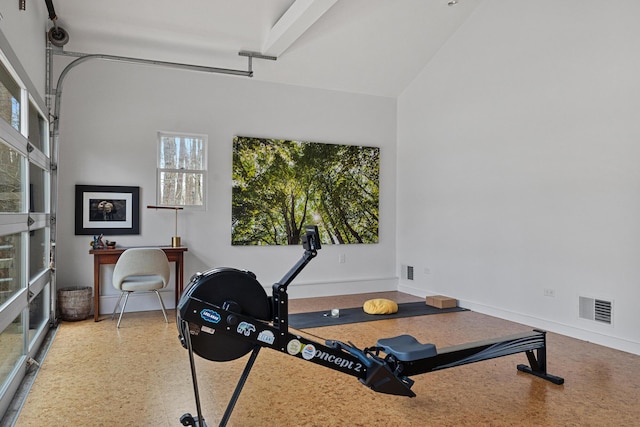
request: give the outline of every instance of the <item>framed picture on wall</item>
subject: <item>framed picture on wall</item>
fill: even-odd
[[[123,235],[130,234],[135,235],[140,234],[139,227],[139,187],[121,186],[87,185],[76,185],[75,204],[75,235]]]
[[[320,226],[322,244],[378,244],[380,176],[380,148],[371,146],[323,143],[282,139],[236,136],[233,141],[232,187],[232,216],[231,229],[232,245],[298,245],[303,234],[303,225],[312,224]]]

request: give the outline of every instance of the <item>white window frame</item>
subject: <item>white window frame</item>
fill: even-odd
[[[20,122],[18,131],[10,122],[0,119],[0,143],[17,152],[22,158],[23,165],[21,178],[22,188],[22,206],[18,212],[3,212],[0,216],[0,235],[20,234],[19,263],[15,265],[20,271],[19,288],[11,297],[0,306],[0,333],[5,332],[7,328],[17,317],[21,315],[22,331],[22,349],[13,370],[5,376],[0,377],[0,414],[5,413],[27,371],[29,358],[36,356],[55,317],[55,272],[46,261],[45,269],[30,273],[30,262],[32,253],[40,259],[44,256],[54,260],[51,242],[50,224],[51,192],[51,178],[50,158],[38,148],[33,146],[28,140],[29,128],[29,108],[31,104],[40,114],[47,109],[43,100],[39,98],[36,90],[11,47],[0,31],[0,60],[9,75],[20,88]],[[29,199],[30,167],[41,167],[46,175],[43,183],[44,201],[44,212],[29,212]],[[38,324],[32,324],[30,316],[31,303],[41,295],[43,299],[42,316]],[[30,231],[44,229],[45,235],[44,239],[45,247],[32,248],[28,235]],[[48,129],[47,115],[42,115]],[[48,138],[48,130],[45,134]]]
[[[157,144],[157,155],[156,194],[156,203],[158,206],[179,207],[188,208],[192,210],[206,210],[207,203],[208,159],[208,135],[204,134],[163,131],[158,131]],[[203,140],[202,161],[203,169],[170,169],[161,167],[161,149],[163,137],[171,137],[198,138]],[[202,205],[174,204],[165,203],[161,198],[162,174],[168,172],[168,173],[187,174],[202,174]]]

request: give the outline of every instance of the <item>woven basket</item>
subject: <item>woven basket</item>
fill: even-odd
[[[60,316],[62,320],[71,321],[77,321],[86,319],[90,315],[92,306],[92,287],[68,287],[66,288],[62,288],[57,291],[58,306],[60,311]]]

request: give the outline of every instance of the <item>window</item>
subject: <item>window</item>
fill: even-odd
[[[5,213],[19,213],[23,211],[24,187],[24,179],[25,159],[20,153],[4,143],[4,141],[0,140],[0,164],[4,172],[0,176],[0,212]]]
[[[38,111],[36,106],[30,101],[28,113],[29,113],[29,127],[28,138],[35,148],[37,148],[45,154],[49,154],[48,145],[47,124],[42,114]]]
[[[207,136],[203,135],[159,132],[158,137],[159,142],[158,157],[157,190],[157,205],[166,206],[205,207],[206,162]]]
[[[0,116],[13,127],[20,132],[21,114],[20,116],[21,108],[20,102],[21,96],[21,91],[20,87],[5,67],[0,62]]]
[[[47,109],[19,63],[12,64],[4,54],[10,47],[0,30],[0,415],[5,413],[27,371],[27,359],[36,355],[46,335],[55,312],[54,302],[50,297],[56,292],[52,288],[55,272],[49,268],[49,259],[53,258],[51,242],[50,221],[51,176],[48,134]]]
[[[25,280],[23,280],[22,261],[23,252],[22,251],[22,245],[23,233],[15,233],[13,234],[0,236],[0,307],[9,300],[23,288],[25,287]],[[0,385],[2,378],[0,375]]]

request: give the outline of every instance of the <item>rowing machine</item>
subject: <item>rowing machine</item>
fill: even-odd
[[[264,289],[251,272],[230,268],[216,268],[193,276],[177,307],[178,326],[181,343],[189,352],[197,415],[184,414],[180,421],[184,426],[207,427],[202,416],[193,354],[215,362],[234,360],[252,352],[219,425],[225,427],[261,348],[265,347],[356,377],[362,383],[376,392],[402,396],[416,397],[411,388],[414,382],[410,377],[416,375],[523,352],[527,355],[529,365],[518,365],[516,369],[562,385],[565,379],[547,373],[546,360],[546,332],[539,330],[439,349],[433,344],[422,344],[409,334],[378,340],[375,346],[361,349],[352,344],[330,339],[323,344],[290,332],[288,325],[288,300],[287,287],[316,255],[321,246],[317,226],[307,226],[303,238],[304,255],[272,289],[272,297],[268,297]]]

